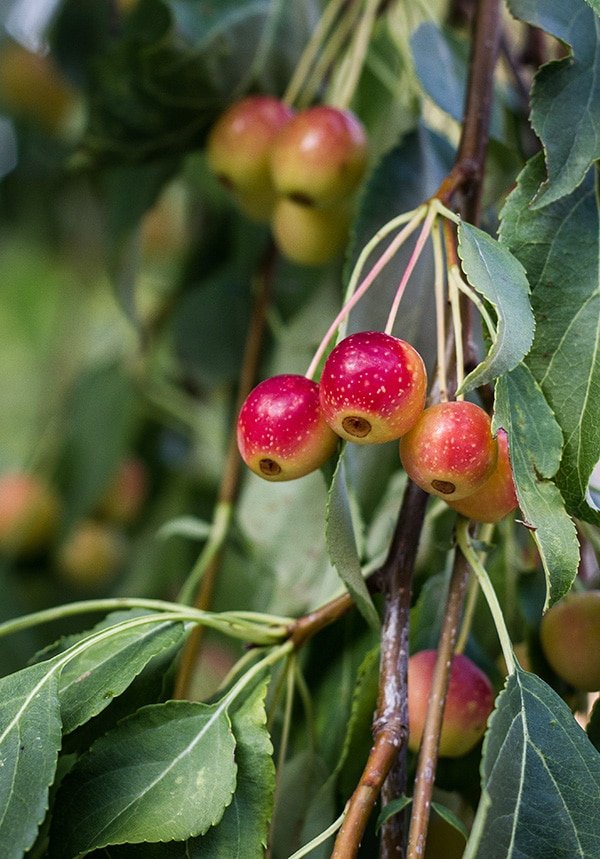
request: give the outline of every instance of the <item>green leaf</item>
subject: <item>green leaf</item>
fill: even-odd
[[[443,804],[436,802],[432,802],[431,805],[432,809],[444,820],[460,833],[467,842],[468,839],[468,831],[463,821],[453,811]]]
[[[281,780],[278,792],[281,797],[274,820],[274,828],[273,843],[276,847],[275,856],[288,857],[307,841],[307,833],[303,829],[316,795],[320,793],[328,775],[324,762],[313,750],[305,749],[287,760],[282,774],[277,775]],[[334,808],[328,808],[329,823],[334,815]],[[318,829],[308,834],[308,838],[312,838],[318,833]]]
[[[232,716],[232,729],[236,740],[235,757],[237,765],[237,781],[235,793],[219,824],[211,829],[204,837],[187,842],[187,856],[205,859],[262,859],[266,846],[275,790],[275,770],[272,758],[273,749],[266,726],[265,698],[268,684],[264,682],[256,687],[248,698]]]
[[[362,615],[372,628],[378,629],[380,624],[379,617],[365,583],[357,550],[345,472],[343,451],[339,458],[330,489],[327,509],[326,526],[327,544],[330,558]]]
[[[412,797],[405,796],[403,795],[384,806],[380,812],[377,819],[375,829],[377,833],[384,823],[412,803]]]
[[[61,727],[56,672],[45,664],[32,666],[0,680],[0,854],[7,859],[19,859],[33,843],[48,806],[48,790],[54,778],[61,741]]]
[[[528,352],[533,340],[535,323],[529,300],[529,287],[523,266],[507,249],[481,230],[466,223],[461,223],[458,231],[459,241],[458,250],[464,272],[470,285],[493,306],[497,317],[497,335],[485,359],[466,378],[461,387],[461,392],[467,392],[480,385],[486,384],[516,367]]]
[[[597,750],[600,752],[600,701],[598,698],[592,710],[587,727],[587,733],[588,737]]]
[[[509,4],[513,15],[548,31],[572,47],[572,56],[546,64],[537,72],[532,91],[531,122],[544,147],[548,176],[546,181],[542,181],[533,203],[533,209],[545,206],[572,192],[583,180],[591,165],[600,155],[600,22],[597,15],[583,0],[572,0],[567,5],[561,0],[539,3],[532,0],[510,0]]]
[[[58,796],[51,839],[55,855],[80,856],[94,849],[113,844],[183,840],[204,833],[219,821],[231,800],[236,785],[235,742],[224,702],[209,705],[180,701],[144,707],[96,742],[78,762],[64,781]]]
[[[599,457],[600,445],[600,302],[600,247],[598,206],[592,174],[569,196],[540,210],[532,210],[526,206],[543,173],[543,158],[539,155],[528,163],[502,213],[501,239],[525,266],[532,290],[532,303],[538,324],[535,341],[526,362],[540,385],[563,431],[565,442],[562,460],[556,479],[570,514],[600,525],[600,516],[587,504],[586,491],[591,473]]]
[[[526,367],[522,365],[497,381],[494,423],[494,430],[503,427],[508,433],[510,455],[520,507],[537,545],[547,578],[547,606],[555,602],[568,591],[576,574],[579,560],[579,547],[574,524],[566,513],[560,492],[550,479],[555,473],[560,462],[562,438],[560,429],[539,387]]]
[[[600,757],[562,700],[537,676],[518,669],[509,679],[499,698],[484,741],[482,767],[482,796],[463,859],[488,859],[492,856],[501,856],[505,859],[570,859],[577,857],[592,859],[600,854],[600,818],[597,813],[600,794]]]
[[[167,522],[158,529],[156,533],[157,540],[165,540],[174,536],[181,536],[190,538],[194,540],[203,541],[209,536],[211,529],[210,523],[193,516],[181,516]]]
[[[111,703],[114,698],[122,693],[155,655],[182,640],[184,630],[181,624],[160,621],[117,632],[109,638],[93,643],[79,655],[67,663],[60,675],[59,694],[64,733],[68,733],[95,716]],[[103,629],[144,613],[143,612],[114,613],[94,629]]]

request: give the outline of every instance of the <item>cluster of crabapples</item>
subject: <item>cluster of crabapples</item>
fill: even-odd
[[[207,156],[209,165],[220,181],[233,195],[240,209],[253,220],[271,222],[274,238],[282,253],[297,264],[320,265],[332,259],[344,245],[347,237],[353,195],[365,171],[367,162],[367,138],[362,124],[350,111],[320,104],[298,112],[273,96],[260,95],[249,97],[233,105],[217,120],[207,140]]]
[[[450,401],[425,408],[427,373],[421,356],[408,342],[382,332],[370,331],[353,334],[343,339],[327,357],[319,383],[300,375],[287,374],[269,378],[259,384],[246,398],[239,415],[237,429],[238,446],[242,457],[250,469],[265,479],[278,481],[298,478],[322,466],[335,450],[340,438],[359,444],[375,444],[400,439],[400,455],[404,468],[413,481],[427,492],[441,497],[461,514],[479,521],[495,522],[517,507],[505,432],[493,437],[489,415],[481,408],[467,401]]]

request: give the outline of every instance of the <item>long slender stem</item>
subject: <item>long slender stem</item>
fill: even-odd
[[[351,102],[362,71],[369,45],[373,28],[377,15],[380,0],[365,0],[363,12],[360,22],[356,28],[354,36],[348,52],[347,63],[342,63],[340,76],[343,82],[338,91],[331,91],[331,103],[340,108],[347,108]]]
[[[330,0],[312,33],[290,80],[282,100],[285,104],[292,105],[296,101],[310,71],[311,67],[315,61],[322,44],[344,5],[347,0]]]

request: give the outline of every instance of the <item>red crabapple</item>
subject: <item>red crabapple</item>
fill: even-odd
[[[253,389],[244,402],[238,419],[237,430],[238,446],[242,457],[250,469],[263,478],[273,481],[283,481],[301,477],[320,467],[334,452],[338,439],[323,418],[319,403],[319,388],[315,382],[299,375],[287,374],[266,379]]]
[[[495,469],[483,486],[472,494],[459,501],[448,501],[449,506],[462,515],[478,522],[494,523],[499,521],[515,509],[518,505],[509,456],[507,435],[505,431],[500,429],[497,436],[498,446],[498,457]]]
[[[339,343],[330,354],[325,364],[320,383],[321,407],[325,418],[339,436],[360,444],[380,443],[399,438],[415,424],[423,410],[427,384],[426,370],[420,354],[407,342],[380,331],[367,331],[350,335]]]
[[[470,751],[482,737],[494,705],[494,692],[488,677],[467,657],[462,654],[455,654],[452,661],[449,683],[440,739],[439,755],[443,757],[459,757]],[[424,650],[411,656],[408,663],[408,699],[409,733],[408,748],[417,752],[421,742],[437,655],[436,650]]]
[[[224,186],[232,192],[241,208],[248,216],[257,220],[268,220],[275,200],[275,194],[271,179],[270,163],[272,146],[276,137],[293,116],[293,110],[274,97],[262,95],[248,97],[234,104],[220,116],[210,133],[207,143],[207,156],[209,165]]]
[[[273,215],[272,228],[276,244],[283,255],[290,260],[300,265],[322,265],[332,260],[340,253],[348,238],[349,222],[349,210],[343,205],[328,209],[318,209],[299,204],[287,198],[281,198],[276,202]]]
[[[60,510],[59,500],[52,490],[44,482],[34,475],[21,472],[4,474],[0,479],[0,551],[15,555],[26,555],[37,552],[49,544],[57,528]]]
[[[542,618],[540,628],[540,640],[543,652],[548,662],[557,675],[579,690],[588,691],[600,691],[600,591],[594,590],[578,593],[570,593],[550,608]]]
[[[459,500],[472,494],[486,482],[495,468],[498,452],[498,444],[491,432],[491,421],[486,412],[475,404],[465,401],[453,401],[434,405],[424,410],[415,425],[400,441],[400,456],[407,474],[415,483],[426,491],[448,500]]]
[[[286,125],[278,136],[273,147],[271,161],[273,182],[279,194],[304,205],[313,206],[331,206],[348,197],[359,183],[365,171],[367,162],[367,138],[362,124],[351,112],[326,105],[319,105],[300,112]]]

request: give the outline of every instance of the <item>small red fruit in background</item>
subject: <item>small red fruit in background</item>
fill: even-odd
[[[455,654],[452,661],[448,691],[440,739],[439,754],[443,757],[459,757],[470,751],[482,737],[494,705],[494,691],[489,679],[470,659],[462,654]],[[425,650],[411,655],[408,665],[408,680],[409,748],[417,753],[421,742],[437,654],[436,650]]]
[[[423,411],[427,384],[426,370],[420,354],[407,342],[380,331],[367,331],[351,335],[340,342],[329,355],[325,364],[320,383],[321,408],[326,419],[335,432],[343,438],[361,444],[381,443],[399,438],[411,429]]]
[[[348,208],[343,204],[331,209],[318,209],[299,204],[287,198],[281,198],[276,202],[273,214],[272,227],[274,238],[278,248],[286,258],[300,265],[322,265],[334,259],[345,246],[348,236],[350,214]]]
[[[240,412],[237,427],[238,446],[242,457],[250,469],[267,480],[282,481],[301,477],[320,467],[334,452],[339,439],[324,420],[319,403],[319,389],[317,384],[303,376],[288,374],[269,378],[260,383],[247,397]]]
[[[288,123],[293,115],[292,109],[274,97],[260,95],[246,98],[236,103],[223,113],[212,128],[207,143],[207,156],[209,165],[219,179],[234,195],[238,203],[248,216],[257,220],[268,220],[275,200],[275,193],[272,184],[270,162],[273,143],[283,127]]]
[[[273,147],[271,162],[273,182],[278,193],[304,205],[329,207],[343,200],[352,194],[364,174],[367,163],[367,138],[362,123],[349,111],[325,105],[319,105],[300,112],[286,125],[278,136]]]
[[[97,511],[102,517],[118,524],[129,524],[135,520],[140,513],[148,493],[148,483],[146,467],[142,461],[135,457],[129,457],[121,462],[107,489]]]
[[[60,509],[59,500],[52,490],[39,478],[32,474],[16,472],[6,474],[0,477],[0,551],[14,555],[28,555],[43,549],[51,542],[58,524]]]
[[[592,590],[584,592],[569,594],[550,608],[542,618],[540,628],[540,640],[544,654],[549,664],[557,675],[577,689],[584,691],[600,691],[600,591]]]
[[[415,483],[426,491],[448,500],[459,500],[473,494],[489,479],[497,462],[498,444],[491,432],[491,421],[486,412],[477,405],[464,401],[454,401],[434,405],[424,410],[414,427],[400,440],[400,456],[406,472]]]
[[[73,529],[60,548],[57,557],[57,567],[62,579],[78,587],[86,588],[103,586],[109,584],[117,573],[124,560],[125,554],[125,542],[121,533],[109,524],[86,519]]]
[[[500,428],[497,435],[498,449],[498,457],[496,466],[490,477],[481,488],[465,498],[456,502],[448,501],[449,506],[464,516],[479,522],[496,523],[518,507],[518,502],[513,479],[513,475],[509,457],[508,440],[506,432]]]

